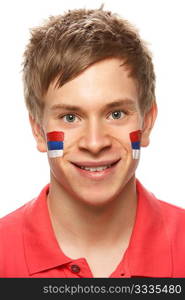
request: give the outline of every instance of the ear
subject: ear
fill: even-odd
[[[144,114],[143,121],[142,133],[141,142],[141,146],[143,147],[147,147],[149,145],[150,141],[150,134],[155,122],[157,115],[157,106],[156,102],[154,102],[150,110]]]
[[[30,115],[29,114],[30,125],[31,123],[32,132],[36,141],[37,147],[37,149],[41,152],[46,152],[47,150],[46,140],[45,139],[44,132],[40,124]]]

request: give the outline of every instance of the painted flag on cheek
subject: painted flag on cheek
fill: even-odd
[[[138,131],[134,131],[130,133],[130,138],[132,150],[132,155],[133,159],[139,159],[140,155],[140,146],[141,134],[141,130],[136,130]]]
[[[47,133],[47,138],[48,156],[51,158],[59,157],[63,156],[64,142],[64,132],[60,131],[52,131]]]

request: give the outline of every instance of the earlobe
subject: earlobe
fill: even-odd
[[[141,140],[141,146],[143,147],[147,147],[149,145],[150,141],[150,137],[151,131],[154,125],[157,115],[157,106],[156,102],[154,102],[150,110],[144,114],[143,121],[142,133]]]
[[[36,141],[38,151],[42,152],[46,152],[47,150],[47,148],[45,139],[43,130],[40,124],[30,115],[29,114],[29,119],[31,126],[33,135]]]

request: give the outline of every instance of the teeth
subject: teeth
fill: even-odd
[[[80,167],[80,168],[85,170],[94,172],[101,171],[102,171],[112,166],[110,165],[106,165],[108,166],[94,167],[96,168],[90,167]]]

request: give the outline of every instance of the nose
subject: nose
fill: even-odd
[[[108,132],[108,130],[102,124],[95,120],[92,120],[88,125],[83,131],[83,137],[82,135],[80,139],[78,145],[81,150],[86,150],[92,153],[93,154],[98,154],[102,151],[106,149],[107,150],[111,148],[112,143],[112,139]]]

